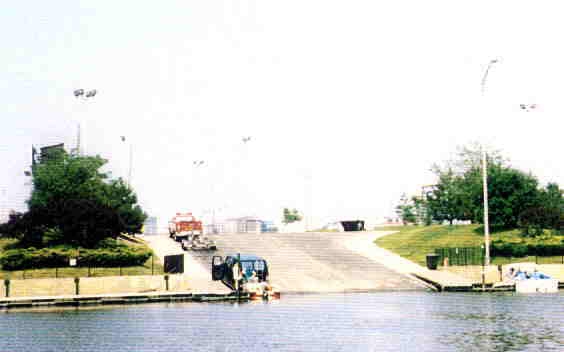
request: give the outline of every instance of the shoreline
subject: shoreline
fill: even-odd
[[[186,291],[184,292],[162,292],[140,293],[118,294],[78,295],[52,296],[24,297],[17,297],[0,299],[0,310],[8,310],[22,308],[68,307],[74,307],[98,305],[118,305],[149,303],[176,302],[206,302],[249,301],[249,294],[242,294],[238,295],[232,292],[227,294],[219,293],[199,293]]]

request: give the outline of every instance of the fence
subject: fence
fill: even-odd
[[[468,265],[482,265],[484,260],[484,249],[480,247],[446,247],[444,248],[439,248],[435,249],[435,253],[439,255],[439,265],[443,265],[445,258],[448,258],[448,264],[451,265],[461,266]],[[564,264],[564,256],[535,256],[519,258],[499,257],[501,256],[491,257],[499,264],[504,264],[505,260],[507,263],[515,262],[515,260],[530,261],[534,260],[536,264]]]
[[[160,275],[164,274],[163,266],[157,258],[153,256],[142,266],[118,267],[70,266],[50,268],[17,270],[13,271],[0,271],[0,279],[9,279],[16,280],[23,279],[56,278],[94,277],[115,276],[127,276],[150,275]]]
[[[484,250],[480,247],[464,247],[460,248],[456,247],[447,247],[445,248],[439,248],[435,249],[435,253],[439,255],[439,263],[441,266],[444,262],[444,258],[448,258],[448,265],[482,265],[484,258]]]

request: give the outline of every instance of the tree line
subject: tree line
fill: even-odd
[[[564,226],[564,204],[563,191],[556,182],[549,183],[545,186],[541,186],[537,178],[530,173],[526,173],[511,166],[508,160],[503,157],[499,151],[490,151],[487,156],[487,181],[489,212],[489,221],[492,229],[501,229],[522,228],[525,234],[535,236],[541,234],[545,228],[561,232]],[[437,182],[425,190],[421,196],[409,199],[403,198],[397,209],[404,222],[415,222],[417,213],[422,222],[429,224],[433,222],[447,222],[451,224],[457,220],[469,220],[475,223],[483,223],[483,205],[484,201],[481,156],[481,146],[477,144],[459,147],[456,157],[441,164],[433,165],[432,170],[437,177]]]

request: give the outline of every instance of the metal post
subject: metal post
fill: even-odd
[[[55,270],[55,278],[58,278],[58,267],[56,267]]]
[[[490,239],[489,232],[488,201],[487,170],[487,166],[486,153],[484,147],[482,150],[482,156],[483,178],[483,183],[484,205],[484,224],[485,246],[485,265],[488,266],[490,265],[490,250],[489,245]]]
[[[240,296],[241,286],[240,288],[242,273],[242,268],[240,258],[240,253],[238,253],[237,256],[237,262],[238,270],[240,274],[239,275],[238,274],[239,278],[237,281],[236,287],[237,289],[237,297],[239,300]]]
[[[165,282],[166,291],[170,290],[169,289],[169,275],[166,275],[164,276]]]
[[[131,189],[132,168],[132,164],[133,152],[132,144],[130,140],[129,157],[129,163],[128,180],[128,184]]]
[[[78,295],[79,295],[79,286],[80,278],[76,277],[74,280],[75,286],[75,294]]]
[[[485,264],[484,256],[482,256],[482,290],[484,293],[485,289],[485,269],[484,262]]]
[[[487,179],[487,167],[486,152],[484,146],[482,146],[482,156],[483,178],[484,207],[484,220],[485,250],[485,265],[490,266],[489,236],[489,229],[488,206]],[[489,62],[486,70],[482,78],[481,85],[481,94],[484,98],[488,74],[492,66],[498,62],[497,58],[489,61]]]
[[[152,275],[154,275],[154,255],[151,255],[151,267]]]
[[[6,279],[4,280],[5,290],[5,297],[9,297],[10,293],[10,279]]]

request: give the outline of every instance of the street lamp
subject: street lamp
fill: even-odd
[[[132,145],[133,145],[130,141],[129,143],[129,164],[128,173],[127,184],[130,188],[131,186],[132,168],[133,154],[133,150]],[[126,143],[126,137],[124,136],[120,136],[122,142]]]
[[[94,89],[93,89],[86,91],[85,90],[81,88],[82,89],[77,89],[73,91],[73,96],[74,94],[75,98],[85,102],[92,99],[96,96],[98,90]],[[77,137],[76,154],[80,156],[81,129],[80,120],[79,118],[78,127]]]
[[[485,247],[485,258],[484,262],[485,266],[490,266],[490,239],[489,230],[488,201],[487,178],[487,157],[486,153],[485,146],[482,146],[482,167],[483,185],[484,207],[484,233],[485,239],[484,243]],[[489,62],[481,82],[481,93],[483,98],[485,95],[485,91],[487,80],[488,75],[490,70],[494,64],[498,63],[498,59],[493,59],[489,61]]]
[[[211,177],[209,177],[210,182],[210,186],[209,203],[210,207],[207,211],[204,207],[203,209],[203,213],[204,213],[211,210],[212,214],[212,233],[216,233],[215,213],[214,200],[214,186],[213,181]],[[208,171],[210,170],[209,167],[209,163],[203,160],[194,160],[192,164],[194,168],[197,168],[208,167]]]

